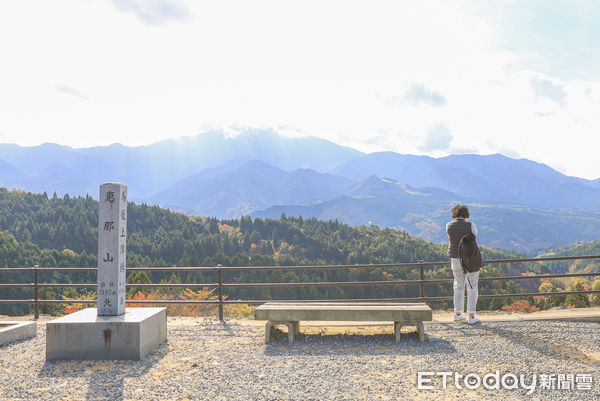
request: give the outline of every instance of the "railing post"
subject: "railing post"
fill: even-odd
[[[420,298],[422,298],[422,300],[425,296],[425,288],[423,280],[424,280],[424,262],[423,260],[419,260],[419,271],[421,283],[420,284]]]
[[[218,310],[219,320],[223,322],[223,301],[222,280],[222,271],[221,269],[222,265],[218,264],[216,268],[217,270],[218,295]]]
[[[39,319],[39,270],[38,272],[39,265],[34,265],[33,269],[34,277],[34,319],[37,320]]]

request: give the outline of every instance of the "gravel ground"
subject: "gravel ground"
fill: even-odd
[[[7,400],[205,400],[354,400],[453,399],[600,400],[600,322],[533,321],[529,322],[485,322],[472,326],[462,323],[426,323],[427,341],[420,343],[416,334],[407,327],[400,344],[394,342],[390,327],[340,327],[324,329],[306,327],[291,346],[285,338],[265,345],[263,329],[246,321],[228,320],[223,324],[211,318],[170,318],[168,326],[168,340],[143,361],[45,361],[45,326],[40,324],[37,338],[0,347],[0,400]],[[591,390],[545,390],[538,388],[529,396],[523,388],[514,390],[457,389],[452,380],[445,391],[438,376],[433,380],[434,390],[417,390],[417,371],[475,373],[482,377],[497,370],[504,373],[525,374],[529,382],[533,374],[590,374],[593,381]]]

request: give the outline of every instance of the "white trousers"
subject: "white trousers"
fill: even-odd
[[[464,313],[464,291],[466,285],[467,291],[467,314],[476,314],[476,307],[478,296],[478,291],[479,271],[465,274],[461,265],[459,258],[451,258],[451,266],[454,276],[453,291],[454,289],[454,313]]]

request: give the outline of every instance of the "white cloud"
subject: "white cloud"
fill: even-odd
[[[567,95],[565,91],[563,85],[553,83],[550,79],[541,78],[536,76],[531,78],[531,86],[536,98],[545,98],[550,100],[558,104],[559,106],[564,107],[565,105],[565,99]]]
[[[423,144],[418,148],[426,152],[443,151],[448,150],[453,139],[453,136],[450,129],[446,125],[442,123],[437,123],[428,130],[426,135],[425,135]]]
[[[89,100],[88,97],[83,94],[76,89],[66,85],[62,84],[57,84],[56,86],[55,84],[55,89],[62,93],[79,98],[83,100]]]
[[[150,25],[162,25],[172,21],[184,21],[190,18],[189,10],[186,5],[172,0],[110,0],[117,10],[135,15],[143,22]]]
[[[444,96],[435,91],[430,90],[426,88],[421,84],[413,83],[410,88],[405,94],[404,99],[412,105],[416,105],[421,103],[428,104],[432,106],[437,107],[445,105],[447,102]]]

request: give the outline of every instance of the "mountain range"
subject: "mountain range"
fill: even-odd
[[[570,242],[600,239],[600,181],[566,176],[546,165],[525,159],[514,159],[501,155],[454,155],[440,158],[385,152],[367,154],[314,137],[285,137],[272,130],[247,129],[233,137],[217,130],[192,137],[165,140],[147,146],[129,147],[118,144],[102,147],[76,149],[54,144],[26,147],[0,143],[0,185],[35,192],[96,196],[100,182],[119,181],[129,186],[130,200],[164,206],[187,214],[234,218],[244,215],[279,218],[281,214],[339,220],[351,224],[374,224],[403,230],[431,241],[446,241],[444,227],[453,204],[464,203],[469,205],[480,232],[479,242],[492,247],[501,247],[531,254]]]
[[[189,213],[228,218],[236,218],[275,205],[295,204],[335,198],[347,192],[355,184],[352,180],[326,173],[319,173],[311,169],[298,169],[288,172],[260,161],[252,160],[238,165],[239,159],[235,159],[221,168],[204,170],[180,181],[152,198],[153,202],[174,209],[183,206],[181,210]]]
[[[416,187],[438,187],[470,198],[497,203],[512,203],[543,206],[577,208],[600,211],[600,202],[598,180],[592,181],[566,176],[543,164],[524,159],[515,160],[499,154],[485,155],[453,155],[437,159],[426,156],[404,155],[392,152],[380,152],[362,156],[337,166],[332,172],[356,180],[363,179],[370,175],[388,177]]]
[[[71,147],[48,143],[31,147],[23,147],[12,144],[0,144],[0,185],[10,188],[17,188],[35,192],[86,194],[97,196],[99,184],[108,181],[127,183],[133,200],[139,201],[147,199],[176,182],[209,167],[215,167],[235,158],[247,158],[260,160],[282,169],[311,168],[320,171],[327,171],[342,163],[362,155],[364,153],[313,137],[285,137],[272,130],[257,130],[247,129],[240,135],[233,137],[221,131],[213,131],[192,137],[165,140],[146,146],[131,147],[115,144],[108,146],[75,149]]]

